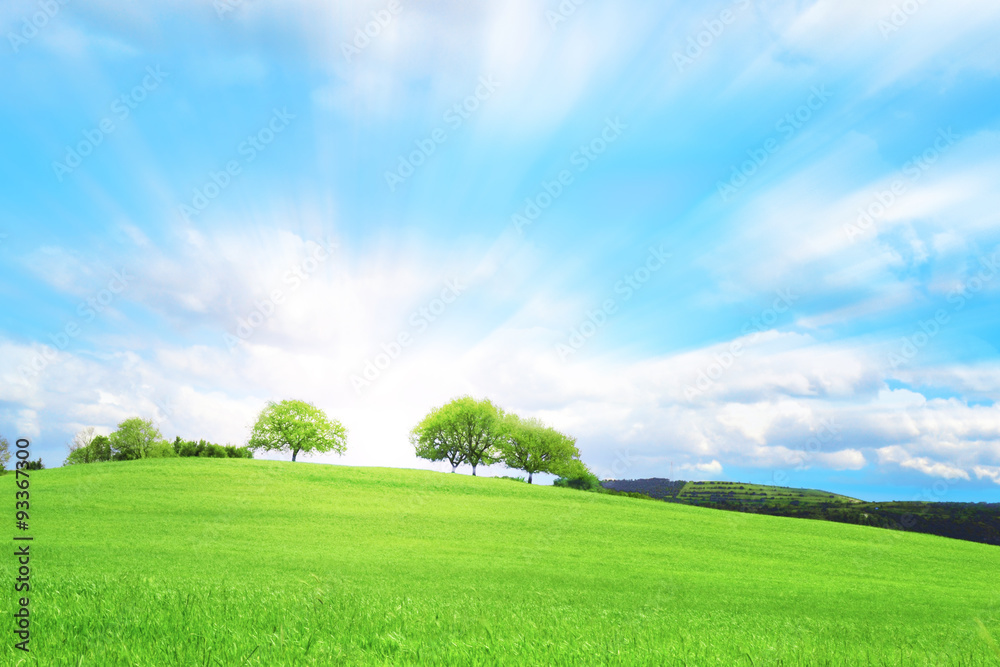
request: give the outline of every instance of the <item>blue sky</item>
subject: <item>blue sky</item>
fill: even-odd
[[[845,1],[689,3],[650,2],[356,3],[347,6],[313,0],[119,3],[10,2],[0,8],[3,145],[0,167],[0,434],[29,438],[49,465],[62,460],[74,432],[90,425],[105,433],[133,414],[154,419],[164,434],[242,444],[265,401],[296,397],[314,402],[351,429],[347,455],[311,459],[356,465],[435,467],[414,458],[406,433],[428,409],[467,392],[575,434],[586,461],[603,477],[665,476],[786,483],[881,499],[997,500],[1000,496],[1000,87],[1000,6],[981,0],[943,4]]]

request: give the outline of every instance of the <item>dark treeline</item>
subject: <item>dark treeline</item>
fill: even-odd
[[[635,480],[606,480],[601,483],[604,488],[622,492],[643,494],[655,499],[675,498],[688,482],[681,480],[671,480],[663,478],[650,478]]]
[[[725,501],[716,503],[686,503],[726,510],[847,523],[911,532],[916,532],[1000,546],[1000,503],[943,503],[919,502],[862,503],[849,505],[820,503],[812,506],[796,507],[763,503],[734,501]]]
[[[845,523],[927,534],[1000,546],[1000,503],[921,502],[917,501],[871,502],[845,502],[839,501],[803,503],[797,502],[773,502],[764,494],[758,498],[736,498],[732,494],[678,495],[687,482],[657,478],[638,480],[606,480],[601,483],[606,489],[629,495],[641,494],[654,499],[723,510]]]

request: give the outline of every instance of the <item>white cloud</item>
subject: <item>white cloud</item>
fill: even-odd
[[[817,467],[835,470],[860,470],[866,466],[867,462],[862,452],[856,449],[846,449],[841,451],[826,453],[819,453],[814,456],[819,465]]]
[[[682,471],[688,471],[710,476],[717,476],[723,473],[723,466],[718,460],[712,460],[710,463],[686,464],[678,468]]]
[[[144,343],[151,353],[112,353],[97,359],[71,350],[28,381],[19,376],[17,366],[39,352],[40,347],[0,341],[4,353],[0,376],[12,379],[6,399],[34,411],[47,428],[72,430],[83,424],[108,429],[124,418],[138,414],[156,419],[167,436],[199,437],[240,444],[265,400],[297,397],[313,401],[352,429],[348,456],[319,458],[353,464],[418,466],[405,436],[426,410],[464,392],[492,397],[508,408],[543,419],[578,438],[586,461],[603,474],[627,453],[629,470],[613,476],[665,474],[672,461],[681,469],[712,476],[723,466],[857,470],[865,466],[868,447],[881,464],[891,463],[948,479],[969,479],[967,470],[1000,462],[1000,407],[970,406],[957,399],[928,399],[913,390],[886,390],[866,348],[818,342],[809,337],[771,332],[746,342],[746,351],[703,395],[685,397],[685,387],[716,361],[718,347],[631,361],[591,355],[563,364],[553,349],[561,330],[544,325],[546,308],[537,303],[528,308],[533,327],[512,319],[479,340],[462,322],[471,315],[456,311],[446,325],[430,327],[416,343],[405,350],[360,397],[351,387],[349,376],[359,371],[373,348],[350,341],[382,340],[383,325],[401,318],[384,314],[380,301],[354,299],[360,309],[354,318],[328,317],[326,338],[346,345],[318,346],[317,330],[292,326],[298,315],[278,325],[284,336],[254,338],[230,354],[216,330],[213,344]],[[333,301],[334,293],[371,289],[361,281],[332,282],[306,301],[314,306]],[[467,294],[473,314],[490,294]],[[434,267],[425,266],[417,284],[433,284]],[[404,315],[420,303],[420,296],[411,293],[412,302],[398,306]],[[196,281],[180,281],[176,290],[202,289]],[[345,329],[360,329],[349,338]]]
[[[975,466],[974,471],[978,479],[990,479],[995,483],[1000,484],[1000,467]]]
[[[950,480],[959,479],[970,479],[969,475],[965,470],[943,462],[935,461],[925,457],[914,457],[901,446],[891,446],[877,450],[880,464],[893,463],[902,467],[916,470],[929,476],[938,477]]]
[[[41,429],[38,418],[38,414],[35,410],[27,409],[23,409],[18,412],[15,423],[19,436],[36,437],[41,433]]]
[[[351,446],[345,458],[319,458],[357,464],[419,466],[405,436],[426,410],[464,392],[493,398],[508,408],[543,419],[578,438],[586,459],[598,472],[614,471],[615,461],[629,453],[631,475],[665,474],[670,465],[711,476],[719,466],[859,470],[871,458],[951,479],[969,479],[967,470],[1000,463],[1000,406],[969,405],[960,399],[928,399],[916,390],[888,388],[879,349],[866,343],[826,342],[798,333],[768,331],[678,354],[631,358],[584,351],[563,363],[554,346],[564,339],[565,303],[534,283],[535,296],[512,309],[509,319],[483,324],[482,316],[511,301],[510,280],[492,281],[502,269],[492,250],[460,249],[459,257],[488,257],[482,264],[466,258],[460,272],[472,277],[465,292],[359,395],[350,382],[386,343],[413,329],[409,318],[442,290],[442,266],[454,265],[454,255],[413,242],[404,251],[390,242],[363,249],[341,247],[294,288],[250,338],[230,351],[222,338],[275,288],[289,288],[283,277],[311,254],[310,234],[285,231],[231,233],[186,230],[178,250],[141,243],[128,251],[136,277],[121,302],[170,319],[168,330],[117,332],[117,320],[98,321],[36,376],[23,376],[18,369],[45,356],[46,346],[0,340],[0,400],[31,413],[48,429],[71,431],[83,424],[106,430],[135,414],[155,419],[166,434],[241,444],[264,401],[295,397],[313,401],[351,428]],[[1000,396],[993,364],[966,364],[891,375],[914,386],[932,384]],[[52,285],[69,289],[88,277],[85,263],[69,265]],[[50,276],[46,263],[39,261],[39,276]],[[741,354],[725,356],[738,341]]]

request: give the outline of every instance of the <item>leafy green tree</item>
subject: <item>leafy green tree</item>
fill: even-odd
[[[76,439],[70,446],[70,453],[63,465],[71,465],[98,462],[112,461],[111,441],[108,437],[100,435],[94,436],[92,427],[86,438]]]
[[[111,440],[108,436],[98,435],[94,437],[89,446],[91,462],[102,462],[111,461],[113,452]]]
[[[156,442],[147,450],[145,458],[175,458],[179,456],[168,441],[162,440]]]
[[[69,445],[70,450],[71,452],[88,446],[96,436],[96,429],[91,426],[82,429],[75,434],[73,440]]]
[[[452,467],[452,473],[455,473],[458,466],[465,462],[465,450],[446,405],[432,410],[410,433],[409,440],[414,447],[416,456],[428,460],[435,461],[448,460]]]
[[[575,439],[547,426],[537,419],[523,419],[512,413],[505,416],[506,428],[506,437],[502,438],[499,444],[500,457],[508,468],[522,470],[528,473],[528,484],[532,483],[533,474],[543,472],[558,474],[566,469],[574,459],[578,459],[580,454],[575,444]]]
[[[117,429],[108,437],[112,451],[111,458],[118,461],[127,460],[135,460],[147,457],[157,444],[163,441],[162,436],[151,420],[145,420],[138,417],[134,417],[125,420],[118,424]]]
[[[506,428],[503,411],[488,399],[478,401],[469,396],[463,396],[431,411],[410,433],[410,441],[414,446],[418,457],[433,460],[448,460],[452,465],[453,473],[458,465],[466,463],[472,466],[474,477],[478,465],[489,465],[497,460],[498,446],[505,436]]]
[[[10,459],[9,444],[6,438],[0,435],[0,474],[6,473],[6,465]]]
[[[576,458],[559,467],[558,474],[561,476],[552,483],[556,486],[566,487],[588,491],[602,492],[603,488],[598,477],[591,472],[587,466],[578,459]]]
[[[87,449],[95,436],[95,427],[87,427],[77,432],[74,436],[73,441],[68,444],[69,450],[69,454],[66,460],[64,461],[64,465],[71,465],[79,463],[88,462],[84,460],[89,454]]]
[[[322,410],[307,402],[296,400],[284,400],[279,403],[269,402],[259,415],[246,447],[252,450],[291,452],[293,462],[299,452],[335,452],[342,455],[346,450],[347,430],[339,421],[329,419]]]

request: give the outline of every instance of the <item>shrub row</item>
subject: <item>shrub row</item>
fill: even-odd
[[[197,442],[182,440],[178,435],[172,446],[176,455],[180,457],[238,458],[252,459],[254,454],[246,447],[237,447],[233,445],[222,446],[201,440]]]

